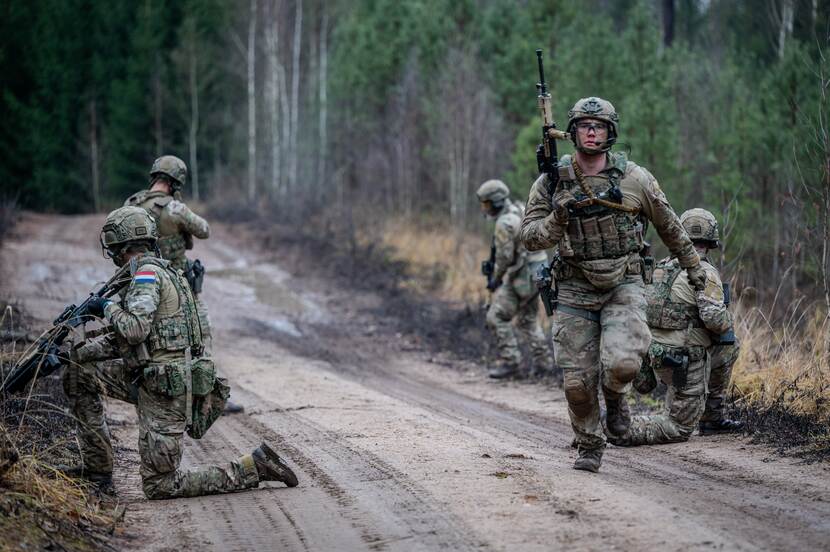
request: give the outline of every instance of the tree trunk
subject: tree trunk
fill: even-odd
[[[323,12],[322,17],[320,35],[319,58],[319,114],[318,157],[317,166],[318,190],[322,191],[323,187],[323,183],[326,179],[327,141],[327,76],[328,54],[327,36],[328,32],[328,14],[323,3],[322,8]]]
[[[97,131],[98,126],[97,119],[97,100],[93,97],[90,101],[89,105],[90,119],[90,159],[91,167],[92,189],[93,203],[95,212],[99,212],[101,208],[101,194],[99,164],[99,155]]]
[[[200,187],[198,157],[199,102],[198,91],[198,76],[195,29],[194,27],[191,34],[191,42],[189,49],[188,69],[190,102],[190,119],[188,141],[189,145],[190,165],[190,176],[193,198],[198,201],[200,198]]]
[[[253,202],[256,196],[257,162],[256,153],[257,140],[256,129],[256,99],[255,94],[256,76],[255,71],[256,43],[257,0],[250,0],[250,17],[248,33],[247,50],[247,90],[248,112],[248,201]]]
[[[297,148],[298,138],[299,100],[300,60],[302,38],[302,29],[303,5],[302,0],[296,0],[296,8],[294,26],[293,46],[292,53],[292,80],[291,103],[290,143],[289,176],[290,186],[292,191],[297,189],[298,154]]]
[[[778,54],[779,58],[783,58],[787,39],[793,32],[793,28],[795,9],[795,0],[781,0],[781,7],[779,31],[778,44]]]
[[[281,190],[282,159],[281,154],[282,143],[280,138],[279,115],[280,89],[280,75],[282,71],[279,59],[279,21],[275,1],[271,6],[271,13],[266,26],[266,49],[268,64],[268,79],[266,89],[266,103],[268,111],[270,142],[271,140],[271,158],[270,193],[272,198],[276,198],[282,195]]]
[[[661,4],[662,10],[663,34],[663,42],[666,47],[670,47],[673,43],[675,32],[675,0],[662,0]]]
[[[163,153],[164,148],[163,141],[163,125],[162,121],[163,113],[162,88],[160,75],[158,71],[153,72],[153,79],[152,84],[154,100],[154,124],[155,146],[156,157],[160,157]],[[161,66],[157,55],[157,67]]]

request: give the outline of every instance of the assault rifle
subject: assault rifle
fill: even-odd
[[[16,364],[0,386],[0,393],[14,393],[23,389],[31,380],[49,375],[66,363],[68,359],[60,353],[60,348],[64,341],[73,329],[90,321],[91,317],[88,311],[89,304],[92,299],[98,297],[111,297],[127,285],[130,281],[130,264],[127,263],[108,281],[99,289],[94,292],[78,306],[70,305],[54,320],[52,328],[46,332],[36,341]]]
[[[487,284],[487,289],[492,291],[498,288],[498,284],[493,281],[493,275],[495,270],[496,250],[495,242],[494,239],[491,243],[489,258],[481,263],[481,272],[483,276],[485,276]]]
[[[558,162],[558,154],[556,140],[570,140],[570,134],[557,129],[553,117],[551,96],[547,89],[547,85],[545,81],[541,48],[537,49],[536,53],[540,80],[536,85],[539,92],[538,97],[538,104],[542,118],[542,141],[537,147],[536,153],[539,172],[548,175],[549,181],[549,191],[552,195],[559,181]]]

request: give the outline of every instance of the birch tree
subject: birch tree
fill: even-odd
[[[299,111],[300,67],[302,36],[303,0],[296,0],[294,26],[292,56],[291,97],[290,145],[289,168],[289,186],[292,192],[296,190],[297,182],[298,154],[297,142],[299,127]]]
[[[281,83],[284,70],[279,58],[280,21],[278,0],[273,0],[269,5],[269,14],[265,28],[266,52],[268,71],[268,77],[265,90],[265,98],[268,115],[271,153],[270,158],[270,192],[273,198],[282,196],[282,151],[283,145],[281,139],[280,119]]]
[[[257,0],[250,0],[250,10],[246,56],[247,60],[247,93],[248,115],[248,180],[247,184],[248,200],[253,203],[256,196],[257,166],[256,87],[256,75],[255,71],[256,53],[257,7]]]

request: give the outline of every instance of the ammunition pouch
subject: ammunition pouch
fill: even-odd
[[[230,393],[230,389],[225,378],[218,378],[214,377],[213,385],[209,393],[199,396],[194,393],[192,408],[192,419],[190,427],[187,429],[187,433],[191,438],[198,439],[202,438],[215,421],[221,416],[227,402]],[[196,361],[197,366],[203,358]]]
[[[201,294],[205,271],[205,269],[199,258],[194,261],[187,260],[184,275],[194,295]]]
[[[671,369],[672,379],[672,386],[677,390],[682,390],[687,386],[688,378],[688,370],[691,363],[698,362],[706,358],[706,350],[703,346],[681,347],[673,347],[653,342],[649,349],[648,354],[651,368],[667,368]]]
[[[142,372],[143,384],[148,392],[168,398],[175,398],[186,394],[187,390],[187,384],[185,380],[186,375],[186,371],[185,367],[180,365],[171,363],[172,364],[152,364],[144,368]]]

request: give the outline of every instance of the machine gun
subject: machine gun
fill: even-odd
[[[79,305],[69,305],[64,310],[53,322],[53,327],[46,332],[33,344],[16,364],[0,386],[0,393],[14,393],[23,389],[31,380],[49,375],[66,363],[68,359],[60,353],[61,345],[73,329],[90,321],[91,317],[88,310],[91,300],[97,297],[110,297],[114,295],[130,282],[130,264],[127,263],[108,281],[99,289],[94,292]]]
[[[552,106],[552,100],[545,81],[541,48],[537,49],[536,53],[540,80],[537,84],[538,93],[538,104],[542,118],[542,141],[537,147],[536,153],[539,172],[549,175],[549,191],[552,195],[559,181],[558,162],[558,156],[556,140],[569,140],[571,135],[558,129],[553,119]]]
[[[493,291],[499,287],[500,283],[493,282],[493,276],[495,271],[496,251],[495,241],[493,240],[491,243],[489,258],[481,263],[481,272],[483,276],[485,276],[487,283],[487,289]]]

